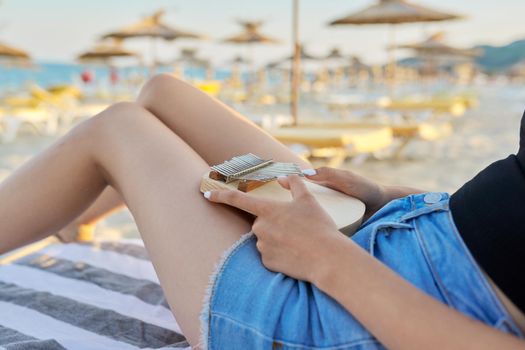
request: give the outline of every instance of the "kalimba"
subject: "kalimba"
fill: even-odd
[[[291,193],[275,181],[278,177],[292,175],[304,176],[299,166],[293,163],[286,163],[263,159],[251,153],[245,155],[237,156],[220,164],[211,166],[211,170],[202,177],[200,189],[203,193],[207,191],[221,189],[238,190],[258,197],[284,201],[292,201]],[[333,219],[340,231],[348,235],[353,234],[360,224],[365,211],[365,205],[357,199],[335,190],[322,186],[310,181],[305,181],[307,188],[314,196],[322,207]]]

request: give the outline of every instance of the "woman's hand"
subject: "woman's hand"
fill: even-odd
[[[261,255],[263,264],[270,270],[280,272],[297,279],[312,282],[314,273],[320,266],[322,260],[321,255],[326,253],[327,242],[344,238],[331,218],[322,208],[307,188],[300,177],[294,175],[286,178],[279,179],[279,183],[284,187],[290,190],[293,198],[291,202],[276,201],[258,198],[242,192],[233,190],[218,190],[205,193],[205,197],[214,202],[227,204],[238,208],[257,216],[251,231],[258,237],[257,247]]]
[[[314,172],[314,171],[305,171],[306,177],[313,182],[336,190],[358,199],[364,203],[366,207],[365,217],[369,217],[379,209],[391,200],[388,195],[388,192],[386,187],[362,176],[356,174],[350,171],[326,167],[322,167],[315,170],[314,175],[307,175]]]
[[[372,215],[383,206],[392,200],[416,193],[421,193],[424,191],[404,186],[385,186],[350,171],[326,167],[322,167],[315,170],[312,169],[303,171],[308,179],[316,183],[339,191],[353,197],[360,199],[366,205],[366,210],[364,220],[368,219]]]

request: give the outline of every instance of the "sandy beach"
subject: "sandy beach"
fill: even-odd
[[[499,86],[478,88],[479,106],[469,111],[462,117],[454,120],[454,133],[448,138],[430,143],[419,141],[412,143],[406,150],[404,159],[399,160],[381,159],[383,160],[369,159],[359,164],[345,163],[343,167],[369,177],[386,184],[402,184],[430,191],[454,191],[477,172],[495,160],[500,159],[517,150],[519,124],[525,105],[525,89],[519,87]],[[12,143],[0,145],[0,180],[4,179],[16,168],[55,141],[55,137],[45,137],[27,133]],[[138,237],[138,232],[129,211],[124,210],[101,222],[97,228],[97,237],[111,238],[126,237]],[[316,166],[323,165],[319,161]]]

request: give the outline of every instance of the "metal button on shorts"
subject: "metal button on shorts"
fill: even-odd
[[[439,193],[427,193],[424,197],[424,202],[428,204],[433,204],[437,203],[442,200],[442,195]]]

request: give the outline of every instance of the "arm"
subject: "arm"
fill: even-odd
[[[322,257],[315,262],[310,279],[315,285],[340,303],[389,349],[525,349],[525,343],[512,336],[499,331],[466,316],[428,296],[410,284],[364,251],[352,241],[332,234],[323,246]]]
[[[257,247],[261,254],[262,262],[269,270],[281,272],[291,277],[311,282],[339,302],[388,348],[399,349],[525,349],[525,344],[516,338],[473,320],[429,297],[368,254],[353,242],[340,233],[331,218],[321,208],[299,177],[292,176],[278,180],[283,187],[291,189],[293,200],[289,203],[256,198],[238,191],[213,191],[204,195],[212,201],[228,204],[244,210],[257,216],[252,229],[257,237]],[[406,189],[395,188],[390,192],[394,195],[405,193]]]

